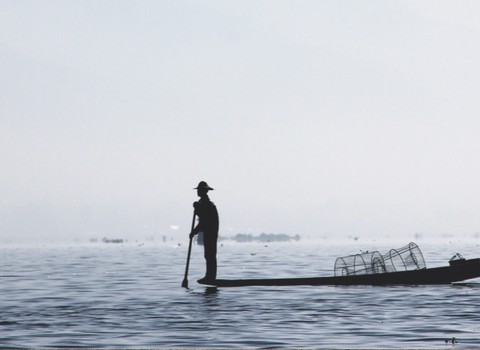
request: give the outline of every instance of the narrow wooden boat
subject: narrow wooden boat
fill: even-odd
[[[387,253],[383,255],[376,251],[366,252],[337,258],[334,269],[335,275],[331,277],[323,277],[268,279],[219,279],[211,281],[199,281],[199,283],[221,287],[260,286],[322,285],[413,285],[436,284],[447,284],[480,277],[480,258],[467,260],[458,253],[450,259],[449,266],[431,268],[427,268],[420,248],[415,243],[411,242],[405,246],[397,249],[392,249]]]
[[[223,287],[262,286],[284,286],[307,285],[422,285],[449,284],[453,282],[463,281],[474,278],[480,277],[480,258],[475,259],[470,259],[452,260],[448,266],[433,268],[427,268],[415,270],[369,274],[325,277],[293,278],[263,279],[220,279],[199,283],[212,286]]]

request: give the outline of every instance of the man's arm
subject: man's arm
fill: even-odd
[[[201,228],[200,221],[194,228],[192,232],[190,233],[189,237],[192,238],[196,235],[201,231]],[[199,206],[200,208],[200,203],[198,202],[194,202],[193,204],[195,215],[198,216]]]

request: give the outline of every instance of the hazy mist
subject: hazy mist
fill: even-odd
[[[187,240],[196,193],[193,188],[203,179],[216,189],[210,194],[220,213],[220,234],[273,232],[308,237],[412,237],[416,234],[461,237],[480,233],[480,121],[479,112],[480,90],[480,3],[475,1],[158,1],[37,1],[1,0],[0,9],[0,241],[88,239],[92,237],[173,237]]]

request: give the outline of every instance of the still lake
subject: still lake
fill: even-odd
[[[180,246],[174,243],[136,242],[110,244],[90,243],[20,245],[8,244],[0,245],[0,347],[189,348],[288,348],[297,347],[320,348],[480,348],[480,285],[477,280],[465,285],[376,287],[372,286],[351,286],[347,287],[319,286],[209,288],[195,283],[204,273],[203,246],[193,246],[187,289],[181,287],[184,273],[188,241]],[[336,257],[359,253],[365,250],[378,250],[383,253],[406,244],[409,240],[399,243],[352,240],[341,244],[324,241],[303,241],[288,243],[244,243],[222,242],[218,248],[219,278],[296,277],[332,276]],[[449,258],[458,252],[468,258],[480,257],[480,243],[460,240],[453,242],[417,242],[424,255],[428,267],[447,266]],[[454,337],[458,340],[458,344],[445,343]]]

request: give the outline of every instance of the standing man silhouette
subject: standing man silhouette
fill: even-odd
[[[200,200],[193,203],[197,217],[198,215],[199,220],[197,225],[190,234],[190,239],[200,232],[203,232],[204,248],[204,255],[206,262],[206,272],[205,277],[199,280],[200,283],[216,280],[217,264],[216,256],[217,250],[217,244],[219,225],[218,211],[214,203],[211,202],[207,194],[209,190],[214,190],[205,181],[201,181],[195,189],[197,190],[197,194],[200,198]]]

